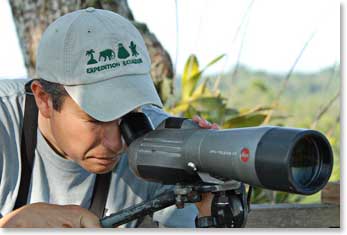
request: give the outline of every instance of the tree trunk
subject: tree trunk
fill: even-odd
[[[48,25],[61,16],[69,12],[80,9],[91,7],[110,10],[116,12],[132,21],[139,30],[144,38],[147,47],[152,61],[151,71],[151,75],[158,92],[164,103],[173,90],[173,66],[169,55],[162,46],[153,33],[152,34],[144,23],[136,22],[126,0],[57,0],[53,1],[41,0],[9,0],[11,7],[23,55],[28,73],[31,78],[35,77],[35,73],[36,51],[42,34]]]

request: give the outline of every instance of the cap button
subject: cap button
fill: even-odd
[[[85,10],[88,12],[93,12],[95,9],[96,8],[90,7],[89,7]]]

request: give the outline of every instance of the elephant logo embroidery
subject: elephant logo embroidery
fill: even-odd
[[[99,60],[100,62],[102,58],[103,60],[104,61],[108,60],[106,59],[110,60],[114,58],[115,56],[115,52],[111,49],[107,49],[102,51],[99,53]]]

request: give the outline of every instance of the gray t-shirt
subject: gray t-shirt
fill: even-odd
[[[28,203],[40,202],[44,202],[61,205],[72,204],[80,205],[85,208],[89,208],[95,179],[95,175],[85,170],[73,161],[65,159],[56,154],[49,145],[38,129],[37,134],[37,145],[28,199]],[[23,123],[25,96],[24,84],[29,80],[0,80],[0,217],[12,211],[16,200],[20,183],[21,166],[20,155],[20,150],[21,130]],[[170,187],[155,183],[145,181],[135,176],[128,166],[127,154],[123,154],[118,164],[112,172],[112,177],[105,210],[105,216],[109,215],[123,209],[150,199]],[[195,227],[194,222],[197,212],[195,205],[188,203],[184,209],[177,209],[173,206],[157,212],[154,214],[153,219],[163,226],[168,227]],[[168,116],[160,109],[150,105],[142,106],[143,111],[151,120],[155,127]],[[120,227],[133,227],[137,224],[135,220]]]

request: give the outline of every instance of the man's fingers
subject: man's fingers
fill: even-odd
[[[204,119],[198,116],[195,116],[191,119],[198,124],[200,125],[198,126],[205,128],[209,126],[210,125],[209,122],[208,122]]]
[[[101,227],[99,219],[96,215],[86,209],[76,205],[66,205],[65,208],[69,210],[69,213],[74,217],[73,220],[74,222],[73,227],[88,228],[99,228]]]
[[[192,119],[194,122],[199,123],[199,122],[201,119],[199,116],[195,115]]]
[[[214,123],[212,124],[206,120],[196,115],[196,116],[193,117],[192,120],[197,123],[200,127],[207,129],[220,129],[218,125],[219,124]]]
[[[83,228],[101,228],[100,222],[98,218],[97,217],[93,215],[91,216],[81,215],[80,220],[80,227]]]
[[[15,228],[13,227],[38,228],[47,228],[51,227],[56,228],[60,227],[69,228],[78,228],[82,227],[87,228],[97,228],[101,227],[100,225],[99,218],[91,212],[86,209],[76,205],[59,205],[43,203],[32,203],[24,206],[6,215],[0,219],[0,227],[8,227]]]

